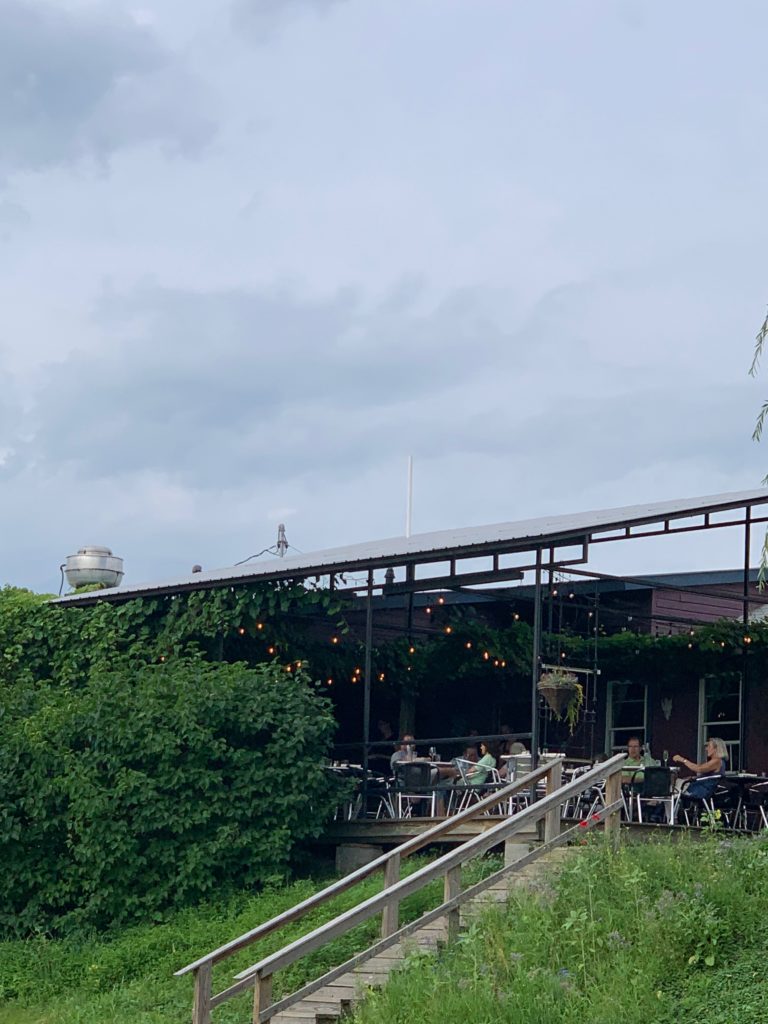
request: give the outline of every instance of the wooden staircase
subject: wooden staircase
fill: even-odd
[[[429,925],[415,931],[410,938],[393,946],[291,1007],[272,1017],[273,1024],[335,1024],[342,1017],[348,1014],[365,998],[368,991],[386,983],[391,973],[403,965],[408,953],[416,949],[433,952],[448,942],[448,923],[446,918],[441,918]],[[463,905],[460,914],[461,930],[476,919],[490,906],[506,904],[511,889],[530,887],[543,878],[552,880],[569,854],[576,850],[572,847],[558,847],[488,889],[481,895]]]
[[[585,831],[602,824],[613,835],[617,835],[621,805],[621,771],[626,755],[619,754],[564,785],[560,761],[538,767],[523,778],[490,793],[461,812],[433,826],[285,912],[179,970],[177,976],[193,973],[195,982],[192,1024],[212,1024],[212,1011],[232,997],[253,989],[252,1024],[331,1024],[349,1012],[369,988],[382,985],[413,948],[434,950],[442,943],[453,941],[485,904],[507,900],[510,886],[529,885],[533,879],[555,872],[569,841],[583,836]],[[335,896],[346,891],[381,868],[384,874],[384,889],[235,975],[232,983],[220,993],[213,994],[212,967],[274,931],[297,920]],[[381,939],[290,995],[273,1000],[272,980],[275,973],[381,914]],[[439,840],[474,817],[493,815],[494,824],[401,879],[402,858]],[[603,781],[606,787],[603,808],[564,832],[560,829],[563,804]],[[416,920],[402,926],[399,919],[401,901],[439,879],[443,880],[443,901]],[[505,865],[482,880],[462,890],[461,866],[502,844],[505,852]],[[547,794],[511,814],[512,798],[524,793],[537,793],[537,785],[544,782]],[[543,842],[530,848],[525,839],[540,822],[543,826]]]

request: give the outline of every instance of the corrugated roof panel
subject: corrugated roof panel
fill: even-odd
[[[742,507],[768,502],[768,491],[761,489],[554,516],[476,527],[467,527],[368,542],[229,568],[197,573],[171,580],[145,583],[84,594],[69,595],[55,600],[58,604],[85,604],[100,600],[123,600],[131,597],[156,595],[242,583],[264,579],[296,578],[364,570],[389,565],[397,566],[410,562],[427,561],[500,549],[523,551],[597,532]]]

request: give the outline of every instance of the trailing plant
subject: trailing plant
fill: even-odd
[[[539,692],[543,695],[556,719],[560,720],[565,716],[571,735],[574,732],[584,700],[584,691],[575,674],[564,669],[554,669],[542,674],[537,685]]]

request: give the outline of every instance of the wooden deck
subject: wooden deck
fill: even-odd
[[[334,846],[346,844],[368,844],[378,846],[397,845],[420,835],[446,819],[425,817],[404,819],[359,819],[332,822],[317,842]],[[457,823],[450,833],[434,838],[434,844],[456,845],[481,834],[499,823],[501,816],[489,815]],[[533,828],[520,834],[520,843],[535,841],[538,837],[537,829]]]

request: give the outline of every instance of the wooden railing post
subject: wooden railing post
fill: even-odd
[[[620,771],[615,771],[607,777],[605,785],[605,799],[606,805],[610,805],[616,801],[621,801],[621,780],[622,776]],[[605,822],[605,832],[606,836],[610,836],[615,845],[618,839],[620,820],[620,810],[616,810],[607,816]]]
[[[212,971],[211,963],[204,963],[197,968],[194,973],[194,997],[192,1019],[192,1024],[211,1024]]]
[[[547,843],[557,838],[560,834],[561,812],[561,805],[557,805],[548,812],[545,819],[544,842]],[[558,760],[552,763],[546,778],[546,796],[550,795],[562,787],[562,761]]]
[[[444,902],[451,900],[461,894],[461,866],[459,866],[448,870],[445,876],[444,889]],[[457,908],[447,913],[447,936],[448,942],[453,942],[457,939],[460,928],[460,910],[457,906]]]
[[[272,1005],[272,974],[264,975],[258,973],[255,981],[253,1005],[253,1014],[252,1018],[253,1024],[260,1024],[260,1015]]]
[[[399,926],[399,899],[385,905],[382,915],[381,937],[385,938],[397,931]],[[384,888],[386,889],[396,884],[400,878],[400,855],[395,852],[386,863],[384,869]]]

